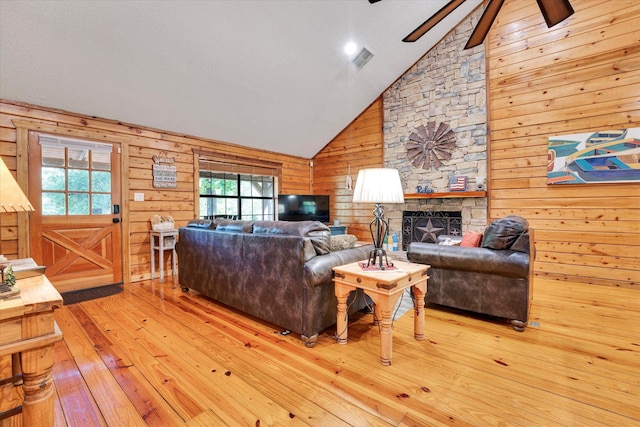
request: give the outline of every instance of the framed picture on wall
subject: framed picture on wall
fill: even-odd
[[[640,128],[626,129],[601,130],[595,132],[569,135],[553,136],[548,138],[547,184],[582,184],[640,182]]]

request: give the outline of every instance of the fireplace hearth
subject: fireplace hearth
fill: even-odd
[[[460,211],[403,211],[402,224],[402,250],[407,250],[409,243],[414,242],[419,242],[436,243],[438,235],[461,235],[462,225],[462,216]]]

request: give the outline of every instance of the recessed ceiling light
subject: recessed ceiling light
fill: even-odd
[[[357,47],[356,43],[352,42],[348,42],[345,46],[344,48],[344,52],[348,55],[352,55],[356,52],[357,48]]]

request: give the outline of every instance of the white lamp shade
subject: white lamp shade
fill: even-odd
[[[398,170],[393,168],[374,168],[370,169],[362,169],[359,171],[353,196],[353,202],[358,203],[404,203],[403,191]]]
[[[33,211],[34,209],[22,190],[19,186],[1,157],[0,159],[0,212],[12,212]]]

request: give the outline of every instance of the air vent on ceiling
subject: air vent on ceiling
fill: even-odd
[[[363,47],[361,51],[351,60],[353,64],[355,64],[358,68],[362,68],[373,56],[373,55],[370,51]]]

